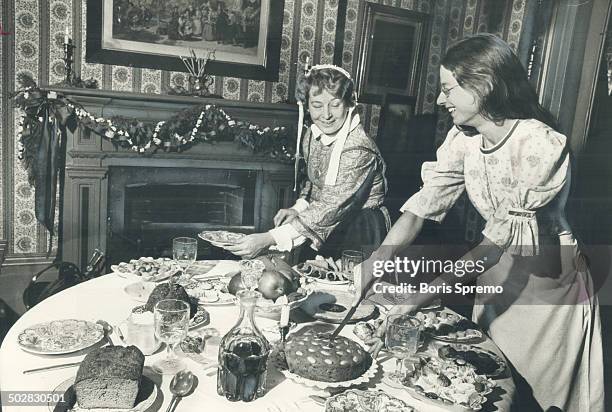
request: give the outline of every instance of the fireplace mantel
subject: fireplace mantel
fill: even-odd
[[[183,168],[236,170],[247,170],[257,174],[256,189],[259,196],[255,203],[255,216],[253,230],[262,231],[271,227],[273,216],[279,208],[289,206],[293,200],[292,185],[292,166],[265,155],[254,154],[251,150],[235,142],[199,143],[182,152],[165,152],[161,150],[154,154],[140,154],[126,148],[117,148],[110,141],[79,127],[74,133],[68,133],[65,184],[63,203],[63,259],[85,266],[87,258],[95,248],[108,249],[107,241],[111,224],[108,211],[109,199],[109,171],[114,167]],[[283,104],[271,104],[178,96],[168,96],[81,89],[54,89],[82,105],[94,115],[107,117],[120,116],[151,122],[169,119],[180,110],[203,104],[212,104],[222,108],[235,119],[246,120],[261,126],[286,126],[294,130],[297,114],[295,106]]]

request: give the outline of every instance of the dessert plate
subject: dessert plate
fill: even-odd
[[[142,303],[146,303],[151,293],[155,287],[155,283],[147,282],[138,282],[127,285],[124,289],[124,292],[137,302]]]
[[[51,395],[52,400],[46,404],[51,412],[87,411],[104,412],[115,411],[118,409],[102,408],[90,409],[78,407],[74,386],[75,376],[64,381],[54,389]],[[130,409],[119,409],[123,412],[144,412],[154,404],[158,394],[158,387],[152,378],[148,376],[147,368],[145,368],[140,384],[135,406]],[[58,397],[61,401],[57,402]]]
[[[25,351],[37,354],[51,355],[71,353],[87,348],[97,343],[104,338],[104,332],[102,326],[98,324],[84,320],[70,319],[57,320],[36,324],[25,329],[18,335],[18,346]]]

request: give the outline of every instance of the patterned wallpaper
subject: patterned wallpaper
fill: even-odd
[[[86,20],[86,0],[7,0],[0,8],[4,30],[12,33],[0,39],[1,82],[0,115],[2,122],[0,130],[0,155],[2,171],[0,178],[0,239],[8,240],[9,255],[31,257],[46,255],[49,245],[49,235],[36,221],[34,215],[33,189],[28,185],[26,173],[17,159],[16,127],[19,114],[5,97],[14,90],[16,75],[24,71],[43,85],[59,82],[63,77],[62,46],[65,27],[69,28],[72,38],[82,47],[75,50],[76,70],[83,78],[96,78],[103,89],[140,92],[155,94],[163,93],[169,86],[183,84],[186,80],[185,73],[85,63],[84,59]],[[279,82],[256,81],[216,75],[213,87],[216,93],[228,99],[270,102],[285,102],[295,87],[298,62],[303,63],[307,57],[314,63],[332,63],[338,10],[338,0],[285,0],[279,74]],[[377,2],[400,8],[420,11],[432,15],[432,38],[425,57],[427,68],[417,110],[423,112],[434,112],[437,87],[440,57],[449,45],[467,35],[488,30],[489,7],[504,7],[501,23],[491,30],[505,39],[516,49],[519,41],[526,0],[385,0]],[[365,0],[348,0],[342,65],[353,73],[357,65]],[[377,134],[380,106],[365,104],[362,108],[366,128],[373,137]],[[441,112],[438,124],[438,138],[444,136],[449,124],[448,116]]]

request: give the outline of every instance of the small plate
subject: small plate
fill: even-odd
[[[246,236],[245,234],[241,233],[232,232],[221,230],[215,231],[204,231],[199,233],[198,236],[202,239],[209,242],[215,246],[220,247],[236,244],[239,240]]]
[[[84,320],[70,319],[65,319],[36,324],[25,329],[18,335],[18,346],[25,351],[37,354],[51,355],[72,353],[92,346],[100,341],[104,338],[104,332],[102,326],[98,324]]]
[[[321,321],[331,323],[341,323],[344,318],[350,309],[354,298],[353,294],[331,291],[319,292],[312,293],[308,300],[303,303],[301,307],[304,312],[314,318]],[[356,310],[349,323],[354,323],[371,318],[376,312],[376,306],[372,305],[359,305]]]
[[[329,269],[325,269],[305,263],[297,264],[292,268],[302,276],[308,279],[324,285],[345,285],[350,283],[343,272]]]
[[[493,352],[473,345],[456,344],[442,346],[438,350],[438,354],[441,358],[454,360],[457,364],[466,363],[471,364],[476,370],[477,374],[489,377],[494,378],[502,374],[506,368],[506,362],[499,356]]]
[[[167,279],[174,274],[180,269],[173,260],[166,258],[141,257],[141,258],[132,260],[128,263],[122,262],[117,265],[111,265],[111,270],[119,276],[125,278],[129,276],[134,276],[141,277],[144,281],[159,282]]]
[[[146,303],[151,293],[157,285],[151,282],[137,282],[128,285],[124,288],[124,292],[137,302]]]
[[[75,375],[60,384],[53,390],[51,398],[61,397],[64,401],[58,402],[51,401],[47,405],[50,412],[70,412],[87,411],[104,412],[115,411],[118,409],[104,408],[88,409],[79,407],[77,403],[76,395],[74,387]],[[153,379],[143,373],[140,384],[135,407],[130,409],[119,409],[123,412],[143,412],[150,408],[155,402],[158,392],[158,388]],[[148,370],[145,367],[145,372]]]

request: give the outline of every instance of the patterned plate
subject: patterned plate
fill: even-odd
[[[438,349],[438,356],[445,359],[450,359],[459,365],[467,363],[471,364],[475,369],[477,374],[493,378],[499,376],[506,368],[506,362],[496,354],[488,350],[471,345],[457,344],[445,345]]]
[[[398,398],[393,397],[382,391],[367,391],[352,389],[328,398],[325,404],[325,412],[417,412],[417,410]]]
[[[37,324],[29,327],[19,334],[18,339],[18,346],[25,351],[38,354],[50,355],[72,353],[89,347],[97,343],[104,338],[104,334],[102,326],[92,322],[74,319],[67,319],[63,320],[58,320]]]
[[[415,316],[424,324],[423,332],[435,339],[443,342],[454,343],[465,343],[482,341],[484,336],[482,332],[478,330],[478,326],[466,318],[448,310],[443,309],[441,310],[421,311],[417,312]]]
[[[198,234],[200,238],[211,243],[216,246],[222,247],[224,245],[229,245],[237,243],[241,239],[246,235],[242,233],[238,233],[221,230],[216,231],[204,231]]]
[[[150,257],[142,257],[138,259],[134,259],[127,263],[126,262],[122,262],[117,265],[111,265],[111,270],[121,277],[134,276],[140,276],[144,281],[157,282],[167,279],[178,271],[179,267],[175,264],[173,260],[166,258],[159,258],[155,259]]]

